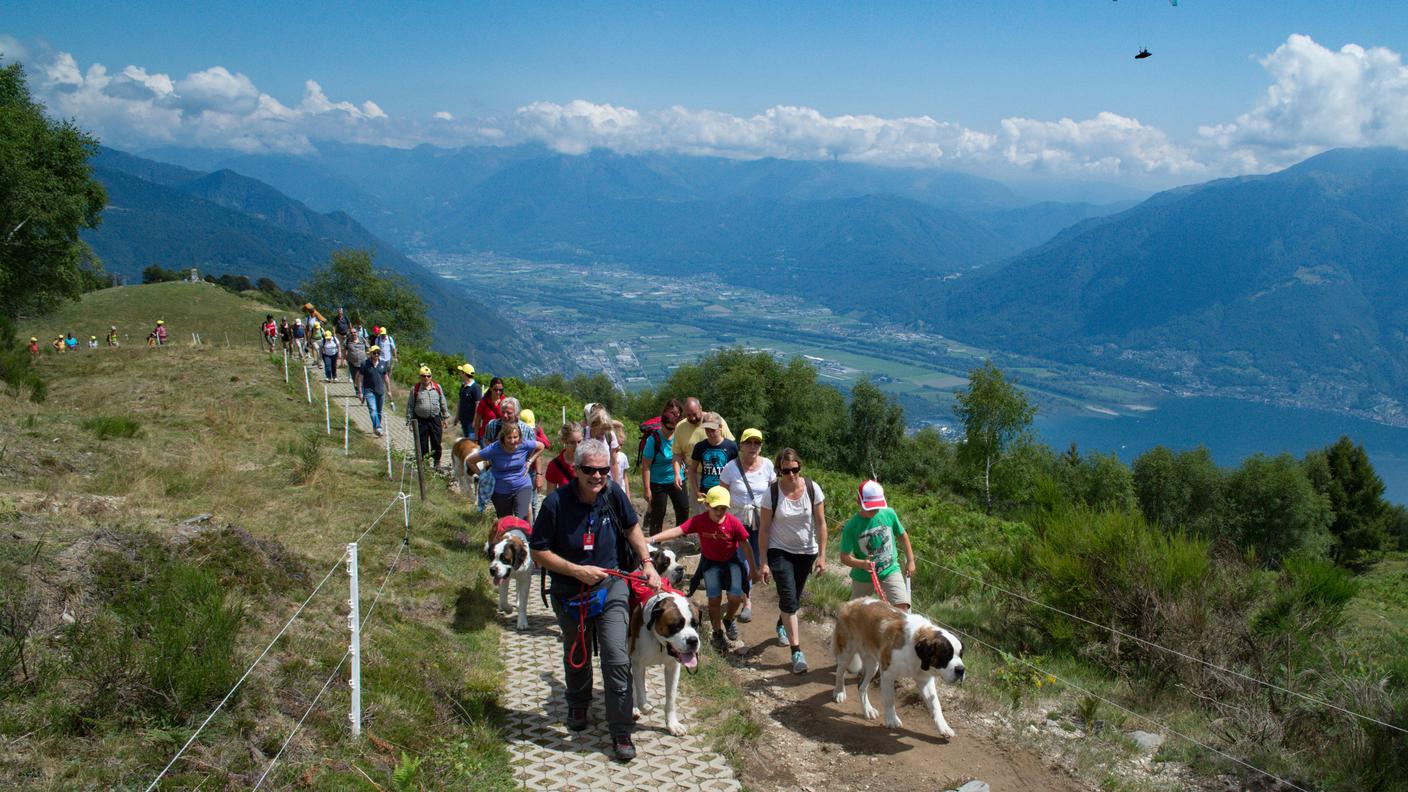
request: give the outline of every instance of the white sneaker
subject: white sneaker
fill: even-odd
[[[375,436],[380,437],[384,436],[383,435],[383,430],[379,427],[374,430]]]

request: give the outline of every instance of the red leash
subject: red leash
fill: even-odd
[[[873,587],[881,601],[888,604],[888,600],[879,581],[874,562],[872,561],[868,563],[868,568],[871,578]]]
[[[574,669],[581,669],[589,663],[590,655],[586,634],[588,599],[584,592],[578,595],[580,599],[579,612],[579,623],[577,635],[569,649],[568,662],[570,667]],[[648,583],[648,577],[634,573],[625,573],[615,570],[602,569],[607,575],[623,579],[628,582],[633,581]],[[579,649],[581,660],[577,660]]]

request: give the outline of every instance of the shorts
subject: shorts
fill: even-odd
[[[707,595],[709,599],[719,598],[724,590],[723,579],[724,574],[729,574],[728,592],[731,598],[741,598],[743,594],[743,586],[742,582],[743,574],[742,565],[735,563],[726,563],[712,566],[705,570],[704,577]]]
[[[898,571],[880,578],[880,585],[888,602],[893,605],[907,605],[911,603],[909,590],[905,577]],[[851,579],[852,593],[852,599],[877,596],[873,584],[869,579],[862,581]]]

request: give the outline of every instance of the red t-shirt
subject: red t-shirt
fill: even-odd
[[[481,430],[488,425],[490,421],[501,418],[499,404],[492,402],[488,397],[480,400],[477,406],[476,411],[479,420],[478,425]],[[480,437],[481,445],[487,445],[498,438],[487,439]]]
[[[555,486],[561,486],[575,479],[575,470],[571,462],[565,458],[565,450],[547,464],[547,471],[545,475],[547,482]]]
[[[746,528],[739,519],[730,513],[726,514],[722,523],[715,523],[707,511],[687,520],[680,528],[684,534],[696,534],[700,537],[701,555],[713,561],[724,562],[733,559],[737,554],[740,544],[748,541],[749,534]]]

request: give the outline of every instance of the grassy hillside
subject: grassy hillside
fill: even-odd
[[[39,366],[51,389],[43,406],[11,400],[0,424],[0,658],[0,787],[74,789],[143,788],[160,771],[355,539],[395,498],[380,447],[355,438],[349,456],[322,434],[322,412],[285,387],[279,369],[248,340],[265,308],[210,285],[165,284],[101,291],[20,331],[47,337],[67,329],[89,335],[116,323],[131,339],[122,349],[45,356]],[[265,783],[319,789],[394,788],[393,773],[427,788],[510,789],[511,778],[497,729],[498,631],[482,560],[470,548],[488,526],[438,480],[412,507],[409,543],[364,632],[364,741],[348,739],[346,681],[335,679]],[[340,567],[166,778],[164,789],[252,787],[322,686],[346,647],[347,577]],[[361,544],[363,615],[403,538],[399,505]],[[157,316],[166,319],[177,345],[147,350],[140,341]],[[188,345],[193,328],[206,338],[206,347]]]

